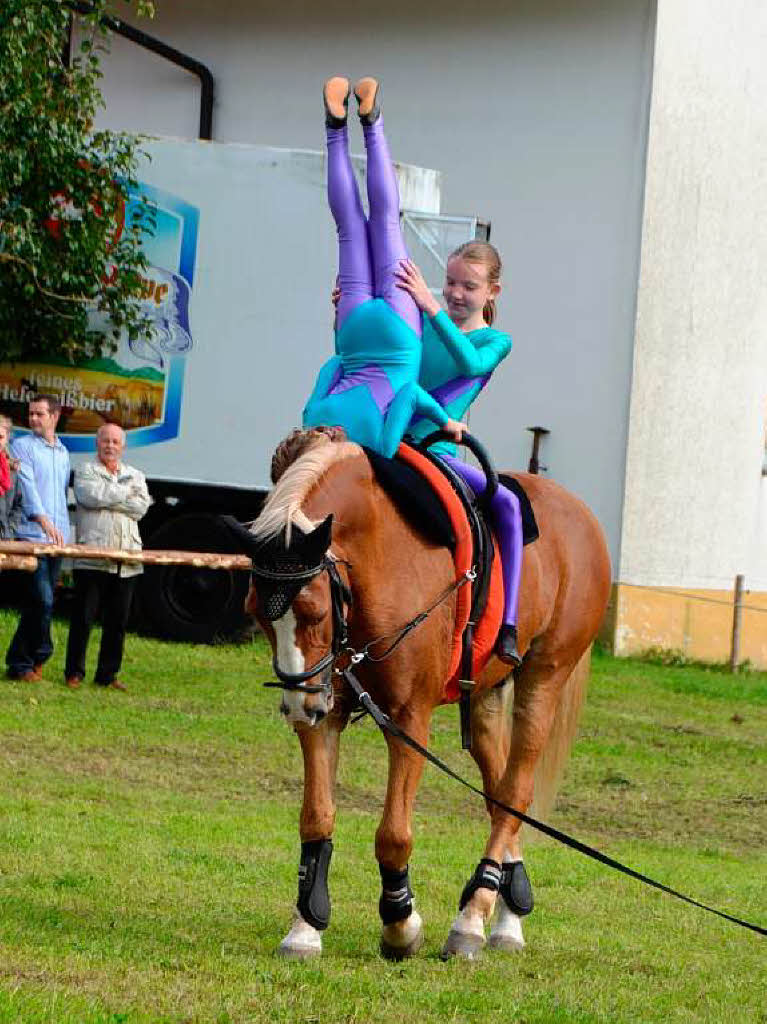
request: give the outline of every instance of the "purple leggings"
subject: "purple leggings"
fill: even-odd
[[[491,510],[501,558],[504,584],[504,603],[503,624],[508,625],[516,625],[521,575],[523,542],[521,513],[518,497],[500,484],[491,504]],[[444,454],[443,457],[471,488],[477,494],[482,493],[486,484],[483,471]]]
[[[352,310],[362,303],[376,297],[382,298],[421,337],[421,314],[411,296],[397,286],[394,274],[402,260],[408,257],[401,231],[398,186],[383,128],[383,119],[380,115],[373,125],[363,127],[367,158],[367,188],[369,208],[369,220],[365,217],[349,154],[347,128],[326,128],[328,166],[327,171],[328,202],[337,227],[339,247],[339,268],[338,283],[341,295],[337,310],[337,328],[341,327]]]

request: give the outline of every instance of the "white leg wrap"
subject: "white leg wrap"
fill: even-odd
[[[510,952],[518,951],[525,947],[525,942],[522,931],[521,918],[508,908],[503,899],[499,897],[497,901],[489,938],[489,946],[494,949]],[[521,858],[512,858],[507,849],[504,864]]]
[[[401,921],[382,926],[382,940],[389,946],[395,949],[403,949],[410,946],[422,932],[422,919],[417,911],[413,910],[409,916]]]
[[[521,918],[508,909],[503,899],[497,899],[495,915],[492,925],[489,940],[489,944],[491,948],[510,952],[523,949],[525,945],[522,930]]]
[[[300,959],[306,959],[322,954],[322,933],[305,921],[300,913],[296,911],[291,929],[278,948],[278,953],[285,957]]]
[[[451,927],[451,931],[459,934],[472,936],[480,938],[484,944],[484,918],[482,912],[471,906],[473,901],[469,901],[461,912],[460,910]]]

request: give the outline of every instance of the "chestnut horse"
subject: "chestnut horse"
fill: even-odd
[[[394,634],[451,586],[455,573],[450,551],[426,540],[408,523],[376,481],[367,458],[357,444],[333,439],[318,431],[295,432],[275,453],[272,477],[278,481],[249,532],[240,526],[240,539],[254,560],[254,575],[246,606],[261,624],[273,648],[275,672],[283,681],[282,711],[299,736],[304,762],[304,793],[299,824],[302,844],[298,903],[292,927],[279,948],[283,955],[304,958],[321,953],[321,932],[330,918],[327,880],[335,818],[334,787],[340,736],[355,702],[335,666],[338,630],[348,631],[348,645],[357,650],[373,638]],[[541,538],[525,548],[518,632],[523,662],[509,687],[510,668],[493,657],[477,680],[471,707],[472,755],[481,772],[485,792],[525,813],[531,805],[536,763],[546,747],[545,763],[563,762],[575,732],[586,672],[575,671],[602,622],[610,587],[610,564],[602,531],[586,505],[551,480],[520,473],[535,510]],[[485,925],[496,910],[489,938],[492,947],[509,950],[524,946],[520,918],[532,908],[532,895],[522,862],[518,819],[490,806],[491,829],[482,860],[466,886],[443,953],[474,958],[485,944]],[[449,663],[455,601],[454,591],[383,662],[362,661],[354,672],[378,706],[418,742],[426,746],[432,711],[441,701]],[[407,868],[412,846],[411,816],[424,758],[387,733],[389,772],[385,802],[374,845],[381,875],[382,954],[398,960],[416,953],[424,938],[421,919],[413,904]],[[511,722],[506,712],[513,691]]]

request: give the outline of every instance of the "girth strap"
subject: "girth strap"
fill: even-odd
[[[482,507],[481,497],[475,496],[463,479],[446,463],[434,453],[421,448],[423,455],[442,472],[462,502],[469,524],[473,541],[473,563],[478,577],[473,585],[470,614],[461,639],[461,658],[459,672],[459,685],[460,693],[459,706],[461,741],[462,749],[471,750],[471,725],[470,704],[471,692],[475,686],[474,675],[474,644],[475,628],[486,607],[492,572],[494,549],[492,533],[487,521],[487,508]]]

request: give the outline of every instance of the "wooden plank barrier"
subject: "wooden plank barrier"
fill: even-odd
[[[5,570],[18,570],[32,572],[37,568],[38,561],[37,558],[29,555],[9,554],[0,552],[0,571]]]
[[[31,572],[36,565],[36,557],[51,556],[93,560],[104,560],[127,563],[139,563],[149,565],[178,565],[221,570],[240,570],[247,571],[251,569],[251,559],[245,555],[166,550],[127,551],[83,545],[67,545],[59,546],[23,541],[0,541],[0,557],[15,558],[17,562],[21,556],[26,556],[34,565],[12,566],[6,561],[0,562],[0,568],[28,568]]]

